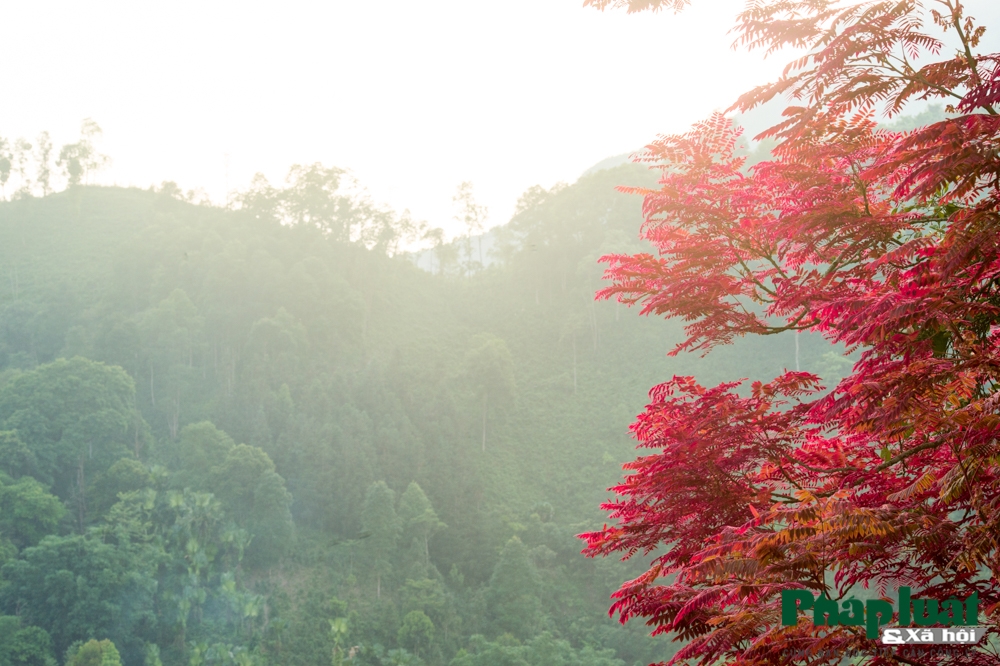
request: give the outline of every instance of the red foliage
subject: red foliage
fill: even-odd
[[[658,190],[645,190],[643,235],[658,253],[604,256],[611,285],[598,295],[641,306],[641,313],[683,318],[687,337],[673,352],[711,349],[738,336],[810,329],[861,354],[851,373],[827,394],[819,394],[817,376],[790,372],[740,398],[733,383],[707,389],[682,376],[653,389],[650,404],[631,429],[642,447],[654,451],[625,466],[628,474],[606,506],[614,523],[584,536],[587,555],[654,553],[649,571],[618,590],[612,610],[623,620],[643,616],[653,628],[689,641],[671,663],[726,664],[838,663],[844,650],[864,651],[870,664],[911,663],[997,664],[1000,657],[983,649],[928,660],[880,655],[858,627],[780,626],[780,590],[803,587],[847,598],[853,586],[872,586],[881,594],[901,584],[937,599],[979,592],[985,621],[996,627],[1000,605],[1000,392],[1000,115],[1000,56],[975,53],[982,31],[955,0],[935,0],[929,13],[915,0],[849,3],[826,0],[759,0],[739,16],[739,42],[772,51],[791,44],[807,51],[777,82],[745,94],[733,108],[745,110],[782,94],[797,102],[785,110],[785,121],[762,134],[779,140],[773,159],[748,169],[736,150],[739,131],[719,113],[682,135],[661,137],[640,158],[663,171]],[[906,133],[878,129],[874,111],[899,112],[912,100],[944,99],[953,117]],[[594,5],[628,4],[633,9],[684,6],[676,0],[589,1]],[[958,49],[953,57],[915,65],[941,53],[949,35]]]

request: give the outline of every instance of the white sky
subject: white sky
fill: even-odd
[[[143,186],[174,179],[185,189],[200,187],[219,203],[228,189],[242,188],[257,170],[279,183],[291,164],[317,161],[351,169],[376,199],[455,233],[451,198],[459,181],[472,180],[480,202],[490,207],[490,225],[507,221],[520,194],[531,185],[574,181],[584,169],[606,157],[640,148],[659,133],[681,131],[713,110],[726,108],[740,92],[777,76],[786,58],[731,50],[728,31],[743,0],[706,0],[679,15],[584,10],[581,0],[312,1],[308,2],[50,2],[36,0],[4,4],[3,35],[5,58],[0,115],[0,135],[33,137],[47,128],[57,145],[76,139],[80,120],[92,116],[106,132],[100,148],[114,159],[101,182]]]

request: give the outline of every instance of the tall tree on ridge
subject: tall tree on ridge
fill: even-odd
[[[32,144],[21,136],[15,140],[13,154],[15,167],[19,180],[19,186],[16,195],[30,195],[31,189],[31,180],[28,169],[31,158]]]
[[[481,451],[485,454],[487,437],[487,421],[491,405],[504,406],[514,399],[516,392],[516,385],[513,369],[513,362],[505,341],[486,334],[475,337],[476,346],[465,356],[465,376],[472,384],[481,403],[482,441]]]
[[[93,119],[87,118],[82,121],[79,140],[75,143],[62,146],[57,162],[58,166],[62,167],[70,187],[81,184],[90,174],[106,165],[109,159],[106,155],[98,153],[95,143],[102,135],[103,131]]]
[[[478,235],[479,257],[477,264],[480,270],[484,265],[484,258],[482,252],[482,237],[488,212],[487,208],[477,203],[474,196],[473,185],[469,180],[460,183],[453,198],[453,202],[459,208],[455,219],[463,224],[466,233],[465,237],[466,259],[466,273],[468,273],[473,265],[471,247],[471,240],[473,235]]]
[[[35,180],[41,188],[42,196],[47,196],[51,191],[51,162],[53,146],[48,131],[43,131],[38,136],[36,140],[36,151],[35,155],[36,165],[36,175]]]
[[[13,165],[13,155],[10,149],[10,145],[7,139],[0,137],[0,199],[6,199],[5,188],[11,173]]]
[[[376,598],[381,599],[382,579],[392,572],[392,556],[395,550],[400,531],[399,521],[394,506],[394,493],[383,480],[372,484],[367,490],[361,516],[362,527],[365,537],[362,542],[367,567],[376,578]]]
[[[412,480],[401,497],[398,514],[402,525],[404,539],[410,539],[419,542],[423,557],[423,563],[425,567],[429,565],[429,540],[437,532],[447,527],[438,517],[431,503],[420,486]]]

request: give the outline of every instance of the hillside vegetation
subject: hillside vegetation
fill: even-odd
[[[420,270],[389,241],[402,236],[399,217],[353,231],[350,206],[308,185],[308,168],[286,189],[257,187],[233,210],[189,203],[169,187],[154,191],[74,185],[65,192],[0,203],[0,636],[0,665],[83,662],[86,653],[132,665],[271,664],[630,666],[663,659],[675,648],[643,625],[623,627],[607,616],[608,598],[620,581],[643,570],[642,563],[587,560],[575,535],[602,524],[601,504],[635,450],[627,426],[645,404],[648,388],[677,374],[695,374],[704,382],[771,376],[796,365],[796,340],[790,335],[744,341],[703,358],[668,356],[681,324],[640,318],[613,302],[594,302],[606,252],[639,250],[640,198],[615,192],[615,185],[650,183],[645,168],[625,165],[588,174],[573,185],[527,191],[513,219],[495,234],[495,255],[486,268],[458,246],[439,245],[438,272]],[[798,351],[800,366],[835,380],[846,368],[822,343],[803,334]]]

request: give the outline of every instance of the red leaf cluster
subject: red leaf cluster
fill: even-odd
[[[870,664],[911,663],[997,664],[1000,657],[984,648],[926,660],[880,653],[859,627],[780,626],[780,590],[802,587],[843,599],[869,586],[877,596],[905,584],[921,595],[943,599],[979,592],[986,622],[998,622],[1000,558],[1000,120],[1000,55],[975,53],[982,32],[956,0],[846,3],[829,0],[756,0],[739,16],[739,42],[773,51],[789,45],[807,50],[776,83],[749,92],[733,108],[746,109],[782,95],[792,100],[781,123],[762,134],[779,140],[772,159],[748,168],[737,150],[739,130],[718,113],[682,135],[661,137],[640,157],[662,172],[658,189],[644,190],[644,235],[656,253],[607,256],[609,286],[597,296],[640,306],[643,313],[684,319],[687,338],[670,353],[710,349],[740,336],[812,329],[860,354],[851,374],[824,395],[815,376],[791,371],[741,398],[735,383],[705,389],[688,377],[676,377],[652,390],[650,403],[631,429],[648,454],[625,466],[627,475],[605,507],[613,523],[584,536],[588,556],[652,554],[650,569],[615,593],[612,611],[688,641],[671,663],[726,664],[838,663],[845,650],[859,650]],[[907,133],[879,129],[875,112],[898,113],[914,100],[942,99],[948,103],[949,118]],[[684,4],[639,0],[632,9]],[[941,54],[948,39],[956,49],[953,56],[926,63]]]

